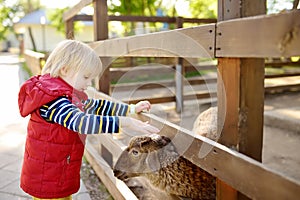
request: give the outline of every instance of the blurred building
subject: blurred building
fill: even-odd
[[[22,18],[14,26],[15,31],[19,34],[19,41],[23,40],[23,45],[25,49],[33,49],[33,43],[30,36],[29,26],[31,30],[31,34],[35,44],[37,51],[45,51],[49,52],[55,47],[57,43],[64,39],[65,39],[65,35],[57,31],[55,27],[52,26],[50,21],[47,18],[46,11],[41,9],[33,12],[26,15]],[[84,24],[83,25],[83,30],[75,34],[75,39],[80,41],[87,42],[93,41],[93,22],[80,22]]]

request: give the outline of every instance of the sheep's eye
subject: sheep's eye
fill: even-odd
[[[131,154],[132,153],[135,157],[136,156],[140,153],[136,150],[132,150]]]

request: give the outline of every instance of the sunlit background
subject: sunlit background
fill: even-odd
[[[29,36],[27,32],[28,27],[32,26],[32,33],[33,37],[39,37],[35,40],[43,40],[43,42],[36,42],[38,46],[35,50],[42,51],[51,51],[54,46],[50,44],[56,43],[64,37],[64,24],[62,18],[63,13],[71,7],[77,4],[81,0],[0,0],[0,50],[10,47],[18,47],[20,38],[25,37],[25,43],[25,47],[30,49],[34,48],[30,41],[26,41]],[[217,18],[217,0],[160,0],[138,1],[107,0],[109,15],[125,15],[148,16],[160,16],[192,18]],[[158,23],[144,23],[140,22],[134,23],[128,22],[110,21],[108,25],[110,38],[167,30],[176,28],[174,24]],[[86,42],[93,41],[93,37],[92,22],[75,22],[75,29],[76,39]],[[293,5],[293,0],[267,0],[267,14],[280,12],[286,9],[291,9]],[[93,15],[93,6],[91,5],[82,9],[79,14]],[[189,27],[199,25],[199,24],[184,23],[184,27]],[[42,30],[46,33],[42,39]],[[54,37],[52,41],[47,35]]]

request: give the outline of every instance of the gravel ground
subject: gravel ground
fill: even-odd
[[[93,169],[92,168],[87,162],[84,158],[83,160],[81,170],[81,177],[90,195],[91,199],[92,200],[113,200],[113,198],[107,190],[103,183],[101,181],[97,176]]]

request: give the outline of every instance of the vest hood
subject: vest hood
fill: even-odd
[[[25,117],[49,102],[63,95],[72,97],[76,96],[80,99],[87,99],[87,95],[85,93],[75,89],[67,83],[62,79],[58,77],[56,78],[50,76],[50,74],[46,74],[44,75],[40,75],[34,76],[25,82],[21,87],[19,92],[18,101],[19,108],[21,116]]]

